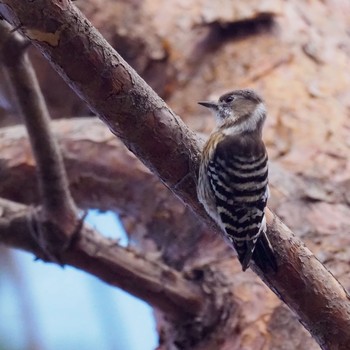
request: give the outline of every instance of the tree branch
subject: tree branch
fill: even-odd
[[[57,142],[50,129],[50,118],[49,113],[37,80],[35,72],[26,52],[27,43],[16,33],[11,32],[11,27],[3,21],[0,21],[0,36],[1,56],[8,79],[17,101],[17,107],[21,113],[28,132],[31,145],[35,158],[38,170],[39,184],[45,214],[49,220],[53,221],[62,228],[67,235],[72,233],[77,225],[77,210],[69,190],[67,177]]]
[[[40,0],[28,3],[21,0],[0,0],[0,13],[15,26],[21,24],[23,33],[38,47],[73,89],[79,94],[110,128],[163,182],[204,220],[211,223],[196,199],[195,178],[199,163],[199,145],[195,135],[166,107],[164,103],[106,42],[70,2],[57,0],[47,1]],[[339,283],[297,238],[274,216],[269,214],[269,232],[278,260],[279,272],[273,275],[264,275],[259,271],[255,270],[270,287],[299,317],[301,321],[324,349],[347,349],[350,342],[350,305],[347,294]]]
[[[197,315],[204,311],[207,302],[203,292],[196,284],[184,278],[183,274],[157,262],[141,255],[127,248],[120,247],[117,242],[103,237],[90,228],[84,227],[80,239],[62,254],[62,261],[66,264],[76,267],[97,277],[109,284],[122,288],[172,316],[181,317],[185,315]],[[41,259],[45,259],[40,248],[29,232],[29,220],[32,220],[32,208],[0,198],[0,206],[2,213],[0,220],[0,242],[9,246],[22,249],[33,253]]]

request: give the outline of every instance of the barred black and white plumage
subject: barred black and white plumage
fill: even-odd
[[[218,102],[199,102],[204,106],[214,110],[219,125],[209,138],[203,149],[197,189],[198,196],[208,213],[218,224],[222,229],[226,237],[233,245],[237,251],[243,270],[248,269],[252,257],[260,268],[276,270],[277,268],[272,248],[266,234],[266,228],[265,209],[269,194],[268,185],[268,158],[265,146],[262,140],[262,129],[266,114],[265,107],[261,98],[253,90],[236,90],[223,95]]]

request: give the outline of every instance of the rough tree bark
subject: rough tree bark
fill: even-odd
[[[199,152],[197,139],[166,107],[163,103],[89,25],[70,3],[54,1],[48,3],[39,1],[29,6],[26,2],[14,1],[2,1],[0,7],[2,15],[15,25],[21,25],[24,33],[45,54],[73,88],[100,116],[115,134],[154,172],[159,176],[166,185],[208,223],[208,219],[198,204],[195,194],[195,176],[198,165]],[[303,323],[311,332],[323,348],[345,348],[349,342],[349,305],[346,292],[317,260],[277,219],[271,215],[269,231],[274,240],[279,262],[279,271],[276,275],[263,276],[257,271],[264,280],[298,315]],[[94,73],[86,77],[86,70]],[[45,14],[40,7],[45,5]],[[86,55],[80,54],[85,49]]]

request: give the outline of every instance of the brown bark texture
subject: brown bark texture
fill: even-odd
[[[339,74],[349,66],[349,40],[346,36],[347,20],[343,14],[349,7],[345,1],[302,4],[297,2],[267,1],[249,1],[249,5],[235,5],[227,1],[220,10],[211,6],[209,1],[194,1],[189,16],[184,18],[188,5],[180,1],[163,3],[149,0],[142,3],[134,2],[134,16],[156,19],[150,31],[160,40],[144,41],[140,56],[148,60],[144,66],[134,57],[145,77],[163,66],[160,84],[155,77],[152,83],[192,128],[208,131],[209,117],[193,118],[201,112],[194,108],[196,100],[232,87],[232,76],[235,86],[250,86],[262,90],[270,108],[266,139],[273,159],[271,177],[273,197],[270,204],[292,228],[302,235],[318,256],[348,288],[348,209],[346,193],[348,181],[348,149],[346,119],[349,107],[348,78]],[[123,214],[127,229],[138,237],[138,249],[156,253],[161,246],[161,260],[177,269],[187,269],[189,275],[202,286],[208,284],[215,289],[216,305],[221,305],[222,315],[215,330],[203,337],[203,329],[196,335],[195,322],[168,329],[158,316],[163,329],[162,347],[167,348],[172,340],[184,348],[280,348],[284,347],[312,349],[316,346],[298,326],[293,318],[252,273],[242,273],[227,247],[210,232],[188,211],[189,206],[206,222],[210,224],[195,196],[195,179],[198,166],[200,139],[183,124],[157,96],[99,35],[72,5],[65,1],[36,2],[0,0],[0,14],[21,30],[44,54],[69,84],[138,158],[170,188],[188,207],[176,200],[119,144],[119,153],[109,152],[116,141],[109,135],[108,143],[97,144],[77,137],[76,141],[61,139],[73,194],[80,206],[113,209]],[[312,254],[274,215],[269,213],[269,231],[278,256],[279,270],[276,275],[259,275],[298,316],[323,349],[347,349],[350,342],[350,308],[347,294],[343,288]],[[22,181],[19,166],[34,176],[28,148],[25,157],[13,155],[26,144],[24,138],[11,138],[12,129],[2,129],[3,139],[8,140],[4,164],[4,181],[0,191],[3,197],[30,204],[38,200],[35,189],[18,190],[10,181]],[[127,42],[125,34],[129,28],[118,28],[115,41]],[[123,170],[115,168],[117,154],[125,154]],[[142,31],[134,30],[131,43],[142,39]],[[326,16],[329,10],[338,22],[336,27]],[[97,156],[92,160],[91,153],[83,155],[90,146]],[[93,6],[93,2],[86,2],[87,15]],[[88,197],[87,188],[95,188],[94,195]],[[188,344],[188,333],[193,334],[192,343]],[[160,193],[160,199],[154,200],[154,192]],[[147,208],[139,203],[152,202]],[[82,126],[93,121],[82,120]],[[147,52],[157,53],[149,58]]]

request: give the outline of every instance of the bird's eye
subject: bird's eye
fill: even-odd
[[[227,103],[232,102],[234,100],[234,96],[230,95],[232,96],[228,96],[225,101]]]

